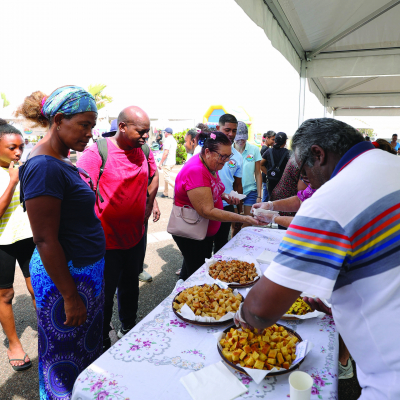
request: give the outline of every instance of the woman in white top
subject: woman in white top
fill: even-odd
[[[10,363],[14,370],[19,371],[25,370],[31,367],[31,361],[24,351],[16,332],[15,323],[12,307],[12,302],[14,295],[13,287],[16,261],[18,262],[25,278],[27,287],[35,306],[34,294],[30,279],[29,262],[35,247],[28,217],[19,201],[19,180],[18,169],[13,164],[19,161],[24,149],[24,144],[21,132],[0,118],[0,249],[0,322],[9,342],[8,357]]]

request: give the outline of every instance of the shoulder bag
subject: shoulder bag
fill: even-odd
[[[180,207],[174,204],[173,205],[167,229],[167,232],[173,235],[201,241],[205,238],[207,233],[209,220],[202,217],[191,207],[187,205]]]

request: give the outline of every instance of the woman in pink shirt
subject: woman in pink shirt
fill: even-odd
[[[203,265],[205,258],[210,258],[212,254],[213,237],[217,232],[222,222],[239,222],[254,225],[260,224],[250,216],[244,216],[223,210],[222,198],[230,204],[237,204],[238,200],[224,193],[225,187],[220,179],[217,171],[221,170],[226,162],[230,159],[232,154],[231,143],[225,134],[219,132],[205,133],[201,132],[197,137],[198,142],[202,147],[201,153],[192,157],[184,166],[176,177],[175,184],[175,205],[182,207],[187,205],[195,209],[200,216],[209,220],[208,230],[205,239],[201,241],[172,235],[184,258],[180,274],[180,278],[185,280]]]

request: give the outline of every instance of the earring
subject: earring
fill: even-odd
[[[57,131],[59,131],[60,130],[60,126],[57,126]]]

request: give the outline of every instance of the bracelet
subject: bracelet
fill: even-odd
[[[256,197],[261,199],[263,197],[258,197],[260,196]]]

